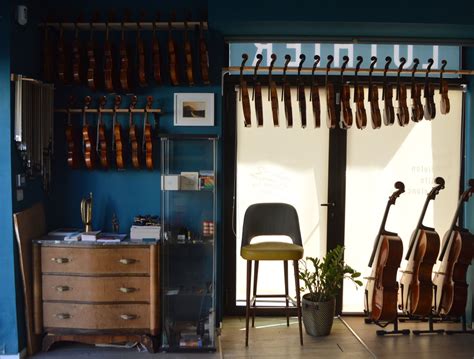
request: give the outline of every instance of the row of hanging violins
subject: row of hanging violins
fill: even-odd
[[[153,98],[148,95],[143,113],[143,121],[141,145],[139,131],[134,121],[134,113],[138,101],[137,96],[132,96],[128,109],[129,122],[128,139],[129,149],[125,148],[124,138],[121,124],[116,118],[122,102],[121,96],[117,95],[114,99],[114,106],[112,110],[112,141],[107,141],[107,130],[103,118],[104,110],[106,106],[107,98],[103,96],[99,98],[99,106],[97,110],[97,122],[95,130],[87,120],[87,110],[91,109],[92,97],[86,96],[84,100],[84,107],[82,111],[82,129],[80,135],[76,132],[71,120],[71,111],[67,110],[67,123],[65,131],[68,151],[67,162],[69,167],[75,169],[85,166],[88,170],[97,169],[109,169],[115,165],[116,170],[125,170],[126,164],[124,153],[130,154],[130,161],[133,169],[140,169],[144,166],[148,170],[154,170],[153,157],[153,127],[149,120],[149,115],[152,108]]]
[[[48,34],[48,29],[45,25],[44,66],[44,76],[46,81],[52,82],[55,76],[60,83],[67,84],[71,82],[78,85],[85,84],[93,91],[102,89],[110,93],[122,91],[129,94],[135,83],[142,87],[147,87],[150,79],[147,73],[147,63],[151,60],[154,82],[159,85],[163,83],[162,58],[162,50],[157,34],[156,25],[153,21],[153,34],[151,46],[151,58],[147,51],[147,47],[141,35],[142,30],[140,21],[137,25],[135,55],[131,56],[130,45],[127,41],[125,34],[124,22],[121,22],[121,38],[119,48],[119,60],[116,64],[116,56],[113,45],[109,36],[109,24],[107,22],[103,47],[99,52],[98,46],[94,38],[94,27],[92,22],[90,26],[90,37],[86,47],[87,60],[83,62],[83,47],[79,38],[79,30],[76,22],[75,27],[75,36],[70,47],[65,42],[63,25],[60,23],[59,36],[56,46],[57,65],[55,71],[53,64],[55,55],[52,42]],[[193,47],[199,48],[199,63],[200,77],[203,84],[209,84],[209,67],[207,47],[203,32],[203,22],[201,21],[198,29],[199,33],[198,44],[193,46],[189,34],[188,23],[184,20],[184,58],[186,81],[187,85],[194,85],[196,81],[196,74],[193,64]],[[178,57],[180,52],[172,34],[172,21],[168,21],[168,38],[167,42],[168,58],[168,67],[167,71],[171,84],[176,86],[182,83]],[[102,58],[102,67],[99,69],[99,58]],[[114,76],[115,73],[119,75],[117,80]],[[131,69],[135,62],[135,69]]]
[[[466,279],[468,268],[474,256],[474,236],[466,229],[457,224],[461,206],[468,201],[474,191],[474,179],[469,180],[468,187],[461,195],[450,226],[444,237],[440,253],[440,238],[435,229],[423,226],[423,220],[430,201],[435,199],[439,192],[444,188],[445,180],[438,176],[435,180],[435,185],[428,194],[416,227],[411,237],[410,243],[405,258],[408,262],[406,268],[402,273],[399,287],[396,277],[403,253],[403,246],[401,238],[395,233],[389,232],[385,229],[385,225],[391,205],[395,204],[396,200],[404,191],[404,184],[400,182],[395,183],[396,190],[389,198],[369,263],[373,271],[368,279],[365,295],[365,310],[369,318],[376,323],[391,322],[396,321],[399,309],[405,315],[416,317],[427,317],[433,315],[456,318],[463,316],[466,308],[468,292],[468,285]],[[437,259],[441,262],[438,271],[432,276],[433,267]]]
[[[336,81],[328,76],[334,57],[329,54],[326,69],[325,83],[327,106],[327,126],[332,129],[339,125],[343,130],[352,127],[355,117],[355,123],[358,129],[364,129],[367,125],[367,112],[364,106],[364,86],[358,82],[358,74],[363,60],[362,56],[357,57],[353,90],[353,101],[355,105],[355,116],[353,114],[350,102],[351,96],[351,87],[344,79],[344,74],[349,60],[349,56],[344,56],[341,68],[340,83],[340,119],[337,118],[336,89],[335,85]],[[371,59],[368,87],[368,97],[373,128],[378,130],[382,125],[382,121],[387,126],[394,125],[396,118],[401,127],[410,124],[410,113],[407,103],[407,84],[400,82],[400,74],[406,62],[405,58],[401,57],[396,82],[396,94],[397,108],[393,104],[393,85],[387,80],[387,72],[392,61],[391,57],[386,57],[382,90],[383,109],[382,114],[379,107],[378,86],[372,82],[372,73],[378,59],[374,55]],[[424,84],[417,84],[414,79],[420,60],[415,58],[411,76],[411,121],[418,122],[424,118],[431,121],[436,115],[436,106],[434,100],[435,85],[430,81],[429,74],[434,61],[429,58]],[[315,71],[320,61],[320,56],[315,55],[312,71],[309,100],[312,104],[312,110],[315,128],[319,128],[321,124],[321,118],[319,86],[315,76]],[[281,95],[281,100],[284,104],[284,109],[287,127],[293,127],[293,115],[291,101],[291,86],[287,79],[286,73],[291,56],[286,54],[283,72]],[[243,74],[248,55],[242,54],[243,60],[240,69],[240,82],[239,97],[242,103],[245,128],[252,125],[250,100],[248,86]],[[252,97],[254,101],[257,126],[263,126],[262,85],[256,76],[259,66],[263,58],[262,54],[256,54],[257,61],[254,69]],[[268,99],[271,103],[273,122],[274,126],[279,126],[279,100],[276,82],[272,79],[272,72],[277,56],[272,53],[268,76]],[[301,53],[296,83],[297,89],[297,98],[302,128],[307,126],[305,85],[300,72],[307,56]],[[448,96],[448,83],[443,77],[443,73],[448,61],[443,60],[440,73],[439,86],[441,96],[440,109],[442,115],[450,112],[450,104]],[[421,101],[422,90],[424,99],[424,106]]]

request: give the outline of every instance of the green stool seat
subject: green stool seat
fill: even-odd
[[[261,242],[263,243],[251,244],[247,245],[241,248],[241,255],[243,259],[250,260],[298,260],[302,258],[304,250],[302,246],[295,244],[291,243],[277,242]]]

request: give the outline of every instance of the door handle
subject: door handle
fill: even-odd
[[[321,206],[330,207],[335,207],[335,203],[331,202],[329,203],[322,203]]]

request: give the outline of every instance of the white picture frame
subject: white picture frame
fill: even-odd
[[[174,93],[174,126],[214,126],[214,93]]]

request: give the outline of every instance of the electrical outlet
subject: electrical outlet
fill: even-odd
[[[16,198],[18,202],[23,200],[24,198],[24,194],[22,189],[17,189],[16,192]]]

